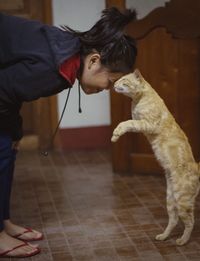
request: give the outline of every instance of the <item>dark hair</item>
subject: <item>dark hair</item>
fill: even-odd
[[[135,40],[131,37],[124,34],[123,30],[126,25],[133,20],[136,19],[136,11],[128,9],[121,13],[117,8],[113,7],[102,11],[101,19],[95,23],[95,24],[90,30],[83,32],[76,31],[67,26],[62,26],[62,28],[73,33],[74,34],[79,37],[81,44],[81,54],[82,58],[91,53],[98,52],[101,57],[101,63],[106,67],[112,72],[120,72],[127,73],[131,72],[136,59],[137,51]]]

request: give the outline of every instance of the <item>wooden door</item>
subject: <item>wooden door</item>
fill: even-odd
[[[41,148],[47,148],[50,143],[51,136],[57,122],[57,107],[56,96],[48,98],[43,98],[33,102],[25,103],[23,105],[21,112],[23,119],[23,127],[25,136],[23,140],[25,140],[27,144],[35,148],[37,145]],[[31,19],[38,20],[45,23],[51,24],[52,20],[51,19],[51,0],[0,0],[0,11],[6,13]]]
[[[199,116],[200,112],[200,78],[199,74],[200,66],[200,31],[199,27],[200,21],[199,17],[200,3],[198,0],[193,1],[185,0],[172,0],[163,7],[158,8],[151,12],[148,16],[141,20],[136,21],[130,24],[127,29],[127,33],[137,39],[138,49],[138,55],[135,67],[139,68],[146,79],[156,90],[164,100],[179,124],[185,132],[188,137],[197,161],[200,157],[200,120]],[[130,171],[134,172],[153,173],[161,171],[155,159],[150,146],[142,134],[129,133],[125,135],[119,143],[113,146],[113,170],[117,172],[125,172]],[[112,116],[112,128],[122,121],[130,118],[130,100],[117,94],[111,93],[111,108]]]
[[[199,116],[200,112],[200,79],[198,71],[200,67],[200,43],[199,39],[181,39],[173,38],[171,34],[167,33],[164,28],[157,28],[147,35],[145,38],[138,41],[138,49],[139,53],[136,65],[141,71],[144,76],[147,80],[155,89],[164,100],[167,106],[174,116],[176,120],[185,132],[191,144],[196,160],[199,160],[200,152],[200,120]],[[149,144],[146,139],[142,134],[133,134],[134,145],[130,156],[131,158],[131,165],[133,172],[160,172],[160,171]]]

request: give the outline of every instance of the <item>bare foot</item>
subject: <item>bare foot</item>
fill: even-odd
[[[17,238],[26,241],[33,240],[40,240],[42,237],[42,233],[39,232],[35,230],[30,230],[30,231],[27,229],[14,224],[9,220],[5,220],[4,223],[4,227],[5,231],[8,235],[13,236],[15,237],[17,234]]]
[[[5,231],[4,231],[0,233],[0,253],[2,253],[6,251],[8,251],[14,248],[23,244],[23,241],[10,237],[12,236],[7,235]],[[22,255],[22,256],[26,255],[30,255],[36,253],[38,249],[34,245],[28,244],[26,245],[21,247],[14,250],[10,252],[9,251],[9,256],[15,256]]]

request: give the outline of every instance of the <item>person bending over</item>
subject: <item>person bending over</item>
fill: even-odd
[[[136,45],[134,39],[124,33],[124,29],[127,24],[136,18],[136,14],[134,10],[126,10],[123,14],[117,8],[110,8],[102,11],[101,17],[90,30],[83,32],[74,31],[66,25],[61,28],[40,23],[40,22],[3,14],[0,14],[0,33],[1,37],[0,46],[0,257],[25,257],[34,255],[40,252],[40,248],[27,242],[42,239],[42,233],[32,229],[27,229],[13,223],[10,218],[10,197],[16,156],[18,144],[23,135],[22,128],[22,119],[20,115],[20,109],[24,101],[29,102],[44,97],[50,96],[72,87],[77,77],[83,91],[87,94],[97,93],[112,88],[115,81],[125,74],[132,72],[137,52]]]

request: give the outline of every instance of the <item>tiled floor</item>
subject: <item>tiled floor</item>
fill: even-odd
[[[37,153],[19,153],[18,158],[12,200],[12,207],[13,219],[18,223],[43,231],[45,238],[40,244],[42,253],[28,260],[47,261],[90,261],[94,260],[117,261],[121,260],[138,261],[142,260],[153,261],[167,260],[169,261],[200,260],[200,201],[198,196],[196,211],[196,224],[190,241],[186,246],[180,247],[175,246],[175,240],[183,230],[181,225],[175,229],[171,238],[164,242],[156,242],[154,238],[156,234],[161,232],[167,223],[167,215],[165,205],[165,180],[163,175],[157,176],[146,175],[122,176],[113,174],[109,157],[109,152],[103,151],[78,151],[80,152],[50,153],[47,158]]]

